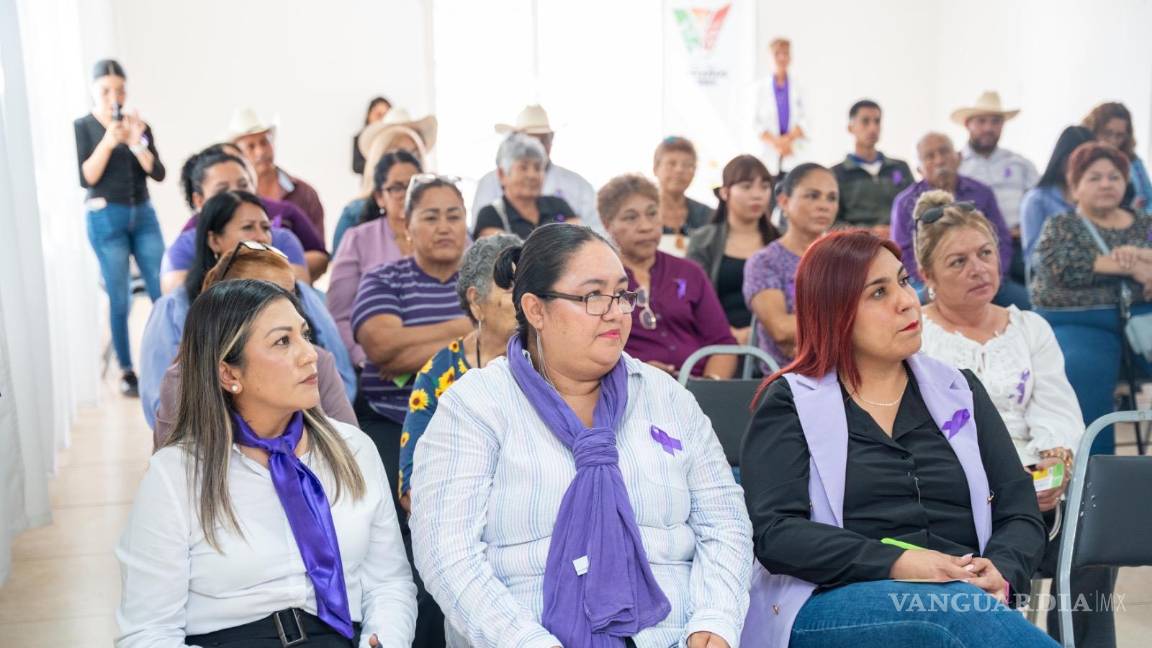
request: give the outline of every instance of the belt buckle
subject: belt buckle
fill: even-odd
[[[287,648],[307,643],[308,637],[302,625],[298,610],[295,608],[290,608],[296,627],[296,631],[299,636],[295,639],[289,640],[287,636],[280,616],[283,611],[277,611],[273,616],[274,621],[282,647]]]

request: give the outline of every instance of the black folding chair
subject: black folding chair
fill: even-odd
[[[1061,592],[1070,593],[1070,574],[1073,569],[1083,567],[1120,567],[1152,565],[1152,509],[1144,498],[1152,491],[1152,456],[1089,455],[1092,443],[1103,428],[1117,423],[1130,422],[1138,425],[1152,420],[1152,410],[1114,412],[1099,418],[1088,427],[1081,440],[1068,490],[1066,512],[1056,577]],[[1072,618],[1072,600],[1059,602],[1059,619],[1063,645],[1067,648],[1075,648]]]
[[[772,357],[757,347],[734,345],[710,345],[702,348],[693,353],[682,365],[678,381],[693,394],[704,413],[710,420],[730,465],[734,467],[738,466],[742,438],[750,422],[752,402],[761,380],[751,378],[752,362],[745,362],[743,378],[728,380],[693,379],[690,372],[698,362],[712,355],[731,355],[744,356],[761,361],[771,373],[780,368]]]

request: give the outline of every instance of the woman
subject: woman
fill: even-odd
[[[720,202],[711,224],[701,227],[690,235],[687,256],[701,266],[709,277],[725,311],[731,330],[738,343],[745,344],[748,339],[752,316],[745,302],[742,291],[745,264],[748,258],[779,237],[779,233],[770,221],[772,194],[772,176],[761,161],[752,155],[741,155],[730,161],[724,168],[722,175],[722,186],[716,191]]]
[[[363,276],[354,302],[351,323],[356,342],[362,346],[367,358],[362,373],[355,411],[363,429],[373,439],[388,471],[389,484],[398,506],[397,481],[401,432],[412,390],[412,379],[429,358],[452,341],[469,333],[473,327],[461,309],[456,291],[460,263],[467,243],[466,216],[462,195],[451,179],[429,174],[413,176],[404,208],[405,226],[412,240],[412,256],[368,271]]]
[[[355,174],[359,175],[363,173],[365,168],[365,159],[363,154],[360,150],[358,141],[360,136],[367,127],[382,120],[393,106],[385,97],[378,96],[371,99],[366,110],[363,127],[353,138],[352,163],[352,169]]]
[[[470,369],[484,367],[494,359],[505,355],[508,339],[515,331],[516,323],[511,291],[494,286],[493,273],[496,258],[504,249],[521,244],[519,237],[508,234],[498,234],[483,239],[472,245],[462,259],[456,290],[460,305],[474,327],[473,331],[453,341],[433,355],[416,375],[400,442],[399,493],[402,507],[410,512],[410,486],[415,448],[436,411],[443,392]]]
[[[1021,203],[1021,242],[1027,269],[1031,272],[1035,246],[1048,219],[1059,214],[1071,213],[1075,211],[1070,190],[1066,183],[1068,159],[1074,150],[1082,144],[1094,139],[1092,132],[1085,128],[1077,126],[1069,126],[1061,132],[1047,166],[1037,185],[1025,194]]]
[[[839,205],[838,185],[833,172],[815,163],[804,163],[791,170],[778,186],[779,206],[789,225],[784,235],[751,256],[744,268],[743,293],[746,304],[756,319],[758,345],[782,366],[790,363],[795,353],[796,333],[795,300],[795,275],[802,256],[811,245],[828,231],[835,221]]]
[[[537,227],[543,224],[558,222],[581,224],[578,216],[563,198],[541,195],[548,161],[547,153],[538,139],[520,132],[513,132],[501,143],[497,156],[497,176],[503,189],[503,197],[479,209],[473,231],[473,239],[501,232],[510,232],[524,239]]]
[[[92,91],[94,110],[74,122],[81,186],[87,189],[86,200],[88,238],[98,259],[104,287],[109,299],[109,312],[112,342],[122,374],[118,389],[126,397],[138,397],[139,387],[131,356],[128,327],[128,316],[131,304],[130,277],[130,256],[134,259],[153,303],[162,296],[159,277],[164,244],[159,224],[149,196],[147,178],[161,182],[167,174],[157,152],[151,128],[134,112],[124,113],[126,73],[116,60],[101,60],[94,65]]]
[[[690,355],[704,346],[735,343],[722,307],[706,276],[697,264],[660,251],[661,219],[658,205],[660,194],[651,182],[639,175],[623,175],[610,180],[598,193],[598,210],[605,228],[615,243],[629,280],[627,289],[638,294],[638,308],[632,312],[633,327],[624,350],[631,356],[675,376]],[[728,355],[715,355],[693,367],[694,375],[720,379],[731,379],[736,371],[737,357]]]
[[[259,279],[272,282],[289,292],[296,292],[295,279],[290,266],[279,250],[253,241],[243,241],[232,250],[224,254],[204,278],[203,289],[206,290],[220,281],[238,279]],[[313,342],[317,356],[317,378],[323,412],[332,419],[358,426],[345,386],[338,371],[334,355],[318,344],[314,333]],[[160,448],[171,435],[176,422],[176,408],[181,390],[179,364],[170,364],[164,373],[160,383],[153,438],[155,448]],[[183,322],[169,328],[177,342],[182,333]],[[147,337],[151,343],[156,330],[150,327]],[[309,329],[314,331],[315,327],[310,322]]]
[[[916,645],[983,646],[1056,646],[1054,642],[1005,605],[1011,594],[1027,594],[1046,538],[1030,476],[1021,469],[1008,432],[982,384],[972,375],[921,355],[920,304],[895,244],[863,231],[832,232],[812,245],[801,260],[796,279],[798,331],[796,361],[764,381],[762,401],[747,432],[741,454],[743,485],[753,527],[757,568],[742,645],[809,647]],[[952,602],[933,606],[932,599]]]
[[[255,185],[254,176],[247,161],[217,145],[189,158],[182,171],[182,181],[186,202],[194,212],[185,228],[163,255],[161,282],[164,294],[170,293],[186,281],[188,272],[196,260],[196,228],[201,210],[206,202],[217,194],[227,191],[251,191]],[[309,259],[300,239],[292,230],[271,223],[271,245],[284,252],[299,279],[310,283]],[[293,218],[282,218],[291,211],[300,214],[309,229],[312,225],[293,204],[260,198],[261,205],[271,222],[274,214],[281,217],[281,225]]]
[[[697,153],[691,141],[683,137],[671,136],[664,139],[655,150],[653,171],[660,189],[659,210],[663,232],[660,248],[662,252],[683,257],[687,248],[687,235],[710,222],[714,210],[706,205],[685,196],[685,192],[692,183],[697,166]]]
[[[1121,207],[1129,170],[1126,156],[1111,145],[1091,141],[1078,147],[1068,160],[1067,183],[1077,211],[1050,218],[1035,248],[1031,288],[1034,306],[1052,327],[1065,357],[1067,375],[1079,400],[1085,425],[1114,410],[1113,394],[1126,348],[1121,319],[1120,302],[1129,302],[1132,316],[1152,312],[1148,299],[1152,277],[1152,216],[1135,214]],[[1097,437],[1092,452],[1110,454],[1114,451],[1114,437],[1110,429]],[[1110,252],[1102,252],[1093,235],[1100,236]],[[1131,360],[1144,364],[1133,355]]]
[[[403,554],[395,513],[388,503],[383,467],[369,440],[357,428],[329,419],[318,406],[317,360],[302,307],[292,294],[267,281],[224,281],[205,292],[191,307],[179,356],[181,391],[173,436],[151,459],[117,549],[124,584],[118,614],[118,648],[146,647],[287,645],[306,636],[307,646],[405,646],[411,644],[415,615],[415,588]]]
[[[1110,144],[1120,150],[1128,158],[1130,165],[1129,186],[1130,200],[1127,205],[1137,212],[1147,212],[1152,206],[1152,181],[1143,162],[1136,154],[1136,145],[1131,114],[1123,104],[1114,102],[1105,102],[1093,109],[1085,118],[1082,125],[1093,132],[1097,140]]]
[[[523,246],[506,249],[496,261],[495,285],[512,291],[519,331],[508,342],[507,355],[468,373],[442,396],[438,412],[427,428],[415,458],[411,497],[414,558],[426,585],[446,612],[449,646],[625,646],[632,637],[639,646],[691,645],[724,648],[734,644],[746,610],[750,552],[748,520],[726,459],[708,421],[689,394],[668,375],[625,354],[635,300],[622,265],[610,246],[588,228],[548,225],[536,230]]]
[[[196,257],[186,275],[184,285],[158,301],[146,324],[142,342],[143,347],[141,394],[145,417],[151,427],[156,429],[155,418],[160,398],[160,385],[165,373],[175,358],[189,308],[202,291],[206,277],[224,254],[237,251],[245,240],[272,249],[272,228],[258,196],[244,191],[224,191],[204,203],[195,234]],[[346,351],[340,341],[335,323],[326,309],[321,295],[305,283],[297,281],[296,291],[313,325],[314,342],[332,353],[348,399],[355,395],[355,375]]]
[[[1004,308],[991,303],[1000,281],[997,233],[979,211],[955,204],[952,194],[932,190],[922,195],[915,206],[917,263],[934,300],[924,308],[923,353],[947,364],[969,370],[981,381],[1009,431],[1020,461],[1030,473],[1060,465],[1066,476],[1058,486],[1037,491],[1038,506],[1049,528],[1059,528],[1058,511],[1072,471],[1073,448],[1077,448],[1084,428],[1077,398],[1065,374],[1063,356],[1050,326],[1040,315],[1011,306]],[[1100,621],[1087,622],[1088,613],[1075,611],[1076,646],[1100,645],[1109,638],[1114,645],[1114,631],[1110,613],[1100,613]],[[1112,592],[1109,570],[1076,570],[1071,600],[1083,595],[1091,602]],[[1058,535],[1050,537],[1040,570],[1054,576],[1060,543]],[[1060,641],[1056,608],[1048,611],[1049,635]]]
[[[328,308],[337,324],[344,344],[355,367],[363,367],[366,357],[362,348],[355,342],[351,322],[353,305],[361,278],[369,270],[412,255],[412,243],[405,224],[404,199],[411,178],[421,171],[419,161],[406,151],[394,151],[381,157],[374,172],[374,186],[372,199],[364,202],[358,225],[348,230],[333,262],[327,299]]]

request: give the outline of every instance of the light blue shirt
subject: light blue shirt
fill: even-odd
[[[415,563],[426,586],[445,612],[449,646],[550,648],[561,644],[542,624],[543,580],[553,527],[564,495],[576,473],[572,453],[547,429],[512,377],[506,359],[498,358],[484,368],[470,370],[442,395],[439,405],[415,451],[411,519]],[[671,604],[671,612],[661,623],[633,637],[639,648],[660,648],[683,643],[687,636],[698,631],[714,632],[736,647],[749,605],[748,592],[753,561],[751,527],[740,487],[736,484],[715,433],[691,394],[665,373],[624,355],[628,374],[628,408],[617,435],[620,468],[652,572]],[[670,453],[653,438],[653,425],[681,442],[684,449]]]
[[[149,428],[155,429],[155,419],[160,403],[160,389],[164,374],[177,357],[184,326],[190,305],[185,287],[181,286],[156,301],[144,330],[141,346],[139,385],[140,399]],[[332,353],[350,402],[354,401],[356,390],[356,377],[347,351],[342,343],[334,320],[327,310],[323,295],[307,284],[296,282],[297,292],[305,313],[312,323],[318,344]]]
[[[1026,266],[1031,267],[1032,255],[1047,220],[1053,216],[1076,211],[1075,207],[1066,201],[1062,189],[1055,186],[1037,186],[1026,193],[1021,202],[1021,242]]]

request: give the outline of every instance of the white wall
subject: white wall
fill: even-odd
[[[323,3],[267,0],[202,0],[195,2],[155,2],[148,0],[111,0],[115,12],[117,54],[129,75],[129,103],[137,107],[153,127],[161,156],[169,171],[168,179],[153,188],[154,200],[168,241],[190,215],[179,190],[178,172],[188,155],[223,138],[234,107],[249,104],[264,116],[278,115],[277,163],[315,186],[324,205],[328,242],[342,206],[357,194],[357,179],[351,172],[351,138],[362,124],[368,100],[379,93],[418,116],[429,110],[429,85],[426,80],[422,0]]]
[[[983,90],[998,90],[1008,106],[1022,108],[1022,113],[1005,128],[1002,144],[1028,156],[1042,171],[1061,128],[1080,121],[1095,104],[1108,100],[1123,101],[1133,113],[1140,154],[1152,155],[1152,49],[1146,33],[1152,22],[1152,3],[1148,0],[1116,0],[1105,5],[1081,0],[1022,0],[1015,2],[972,0],[962,3],[895,0],[879,3],[816,0],[804,3],[761,3],[760,20],[762,70],[769,71],[765,48],[773,36],[784,35],[793,40],[794,74],[805,86],[812,134],[811,159],[828,164],[837,162],[851,149],[852,139],[846,131],[847,110],[855,100],[866,97],[879,101],[884,110],[884,128],[880,145],[889,155],[906,159],[915,167],[915,141],[928,130],[944,130],[961,146],[966,139],[965,130],[949,121],[951,110],[972,103]]]

